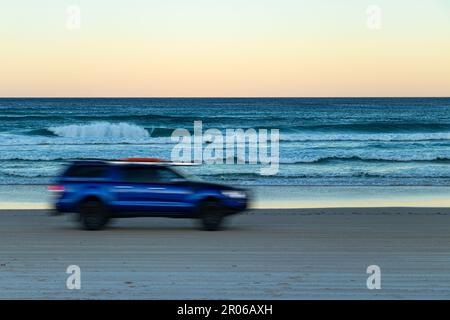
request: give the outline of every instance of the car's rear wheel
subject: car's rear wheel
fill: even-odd
[[[200,206],[200,217],[202,225],[203,230],[210,231],[215,231],[220,230],[223,222],[224,216],[224,210],[217,201],[213,200],[205,200]]]
[[[81,203],[79,212],[79,216],[82,227],[87,230],[99,230],[105,227],[109,220],[109,217],[106,209],[104,205],[101,201],[92,199],[93,200],[86,200]]]

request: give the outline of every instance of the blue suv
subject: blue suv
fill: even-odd
[[[111,218],[148,217],[199,218],[205,230],[218,230],[224,218],[229,215],[240,212],[246,209],[248,205],[248,195],[246,190],[223,185],[203,182],[190,178],[176,170],[170,163],[156,162],[103,161],[92,160],[88,161],[76,161],[70,164],[54,186],[50,186],[49,190],[56,192],[55,203],[56,213],[77,212],[82,226],[88,230],[98,230],[103,228]]]

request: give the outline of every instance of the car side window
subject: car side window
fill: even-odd
[[[105,166],[97,165],[80,165],[76,166],[73,166],[68,169],[64,175],[69,178],[96,178],[105,176],[106,168]]]
[[[126,167],[121,169],[122,175],[122,179],[124,182],[137,183],[148,183],[156,180],[156,172],[153,168],[131,167]]]
[[[150,167],[127,167],[122,169],[122,179],[124,182],[137,183],[165,183],[170,182],[176,179],[181,179],[181,176],[171,170],[166,168]]]

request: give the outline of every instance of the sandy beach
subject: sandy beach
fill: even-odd
[[[68,216],[52,217],[43,210],[4,210],[0,212],[0,299],[80,299],[359,299],[450,299],[450,252],[450,209],[436,208],[330,208],[323,209],[253,210],[230,219],[227,230],[219,232],[205,232],[196,229],[195,221],[164,219],[125,219],[115,221],[106,231],[88,232],[77,229],[76,225]],[[77,264],[81,269],[81,290],[67,290],[66,285],[66,267]],[[381,268],[382,290],[368,290],[366,268],[374,264]]]

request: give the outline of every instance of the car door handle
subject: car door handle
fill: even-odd
[[[166,190],[166,188],[158,187],[149,187],[146,189],[151,190]]]

